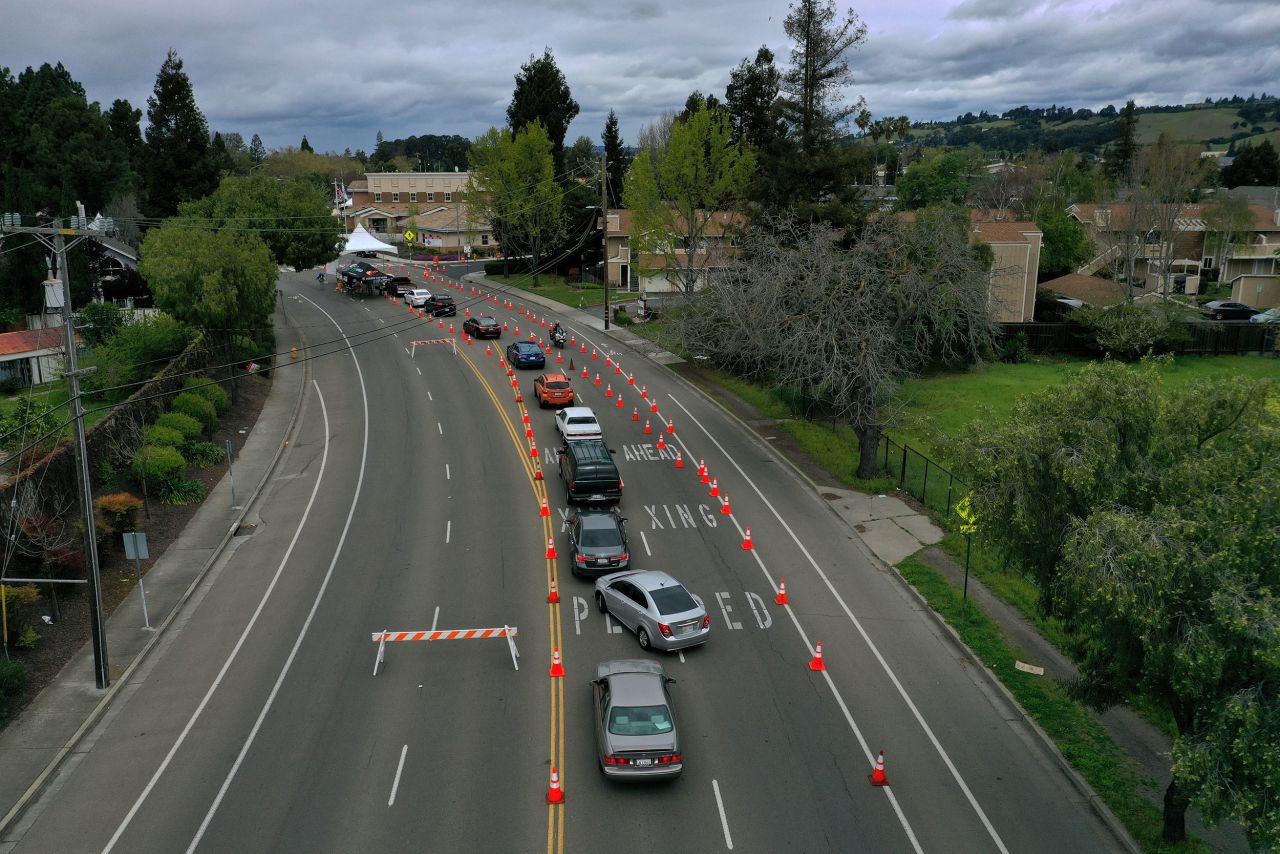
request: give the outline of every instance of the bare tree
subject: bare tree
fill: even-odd
[[[1253,217],[1246,198],[1228,195],[1224,193],[1213,202],[1205,206],[1204,217],[1208,231],[1206,250],[1212,250],[1217,269],[1222,270],[1228,257],[1229,250],[1238,244],[1241,235],[1250,231],[1253,223]]]
[[[677,115],[674,111],[667,110],[652,122],[642,126],[638,134],[637,153],[648,152],[652,163],[657,162],[660,152],[666,149],[670,142],[672,129]]]
[[[1149,223],[1149,232],[1155,233],[1154,256],[1148,260],[1149,270],[1153,267],[1158,278],[1161,294],[1167,301],[1172,278],[1172,266],[1178,247],[1178,236],[1190,228],[1186,208],[1190,193],[1200,182],[1204,174],[1204,162],[1199,156],[1197,147],[1176,142],[1169,130],[1162,132],[1157,141],[1143,150],[1138,159],[1136,173],[1141,185],[1134,197],[1135,210],[1139,221]]]
[[[60,567],[65,575],[67,570],[78,570],[83,561],[82,542],[77,497],[74,491],[59,488],[39,475],[17,483],[11,488],[16,492],[9,504],[0,509],[0,518],[9,537],[8,547],[16,554],[37,560],[39,576],[47,578],[56,578],[55,567]],[[48,585],[55,620],[61,617],[56,583]]]
[[[989,273],[968,241],[966,223],[954,214],[927,212],[912,224],[891,216],[874,219],[848,249],[842,245],[843,233],[818,224],[778,218],[745,232],[740,239],[738,261],[693,296],[678,328],[686,348],[722,367],[759,382],[788,388],[794,400],[803,401],[806,416],[822,415],[847,422],[858,435],[861,453],[858,476],[873,478],[881,433],[894,418],[896,393],[902,381],[928,364],[979,360],[992,344],[992,328],[987,297]]]

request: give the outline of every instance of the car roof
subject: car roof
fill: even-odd
[[[543,375],[546,381],[569,381],[567,375],[561,372],[548,372]]]
[[[645,672],[614,673],[608,677],[613,705],[639,706],[654,705],[666,705],[667,698],[663,688],[663,678],[656,674]]]
[[[498,322],[494,317],[485,315],[477,315],[471,319],[478,323],[487,325],[491,324],[496,326]]]
[[[638,570],[621,576],[643,590],[650,591],[666,587],[684,587],[681,583],[665,572],[658,570]]]
[[[594,419],[596,415],[590,407],[571,406],[561,409],[562,417],[566,418],[576,416],[588,416]]]
[[[621,519],[614,513],[607,511],[589,513],[585,512],[578,514],[578,518],[583,527],[597,529],[612,529],[616,528],[620,525]]]
[[[513,342],[513,346],[517,349],[528,349],[532,348],[540,351],[540,348],[534,342],[524,341]]]
[[[430,294],[429,290],[422,288],[417,288],[413,289],[413,294],[424,293]]]

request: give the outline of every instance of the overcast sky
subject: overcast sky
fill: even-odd
[[[0,29],[0,64],[17,73],[28,66],[61,61],[104,108],[121,96],[143,110],[168,47],[176,48],[212,129],[260,135],[269,148],[297,144],[305,133],[317,150],[372,149],[379,129],[388,139],[430,133],[475,136],[503,122],[520,65],[550,46],[581,110],[565,142],[585,134],[598,143],[608,109],[618,111],[625,143],[664,110],[680,108],[693,89],[723,96],[730,70],[764,43],[785,66],[791,49],[782,28],[787,0],[633,0],[606,4],[589,0],[489,0],[483,3],[360,3],[349,0],[215,0],[116,0],[84,3],[11,5]],[[1183,103],[1238,93],[1280,91],[1280,3],[1275,0],[877,0],[852,4],[869,28],[866,43],[847,58],[856,79],[846,97],[864,96],[875,116],[907,114],[914,120],[951,118],[967,111],[1000,111],[1019,104],[1088,106]]]

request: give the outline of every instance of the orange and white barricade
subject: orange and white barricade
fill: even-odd
[[[388,642],[458,640],[493,638],[506,638],[514,668],[518,671],[518,662],[519,654],[515,641],[518,632],[515,626],[504,626],[500,628],[428,630],[416,631],[392,631],[388,630],[372,633],[372,639],[378,646],[373,673],[376,677],[379,668],[385,659],[385,647]]]
[[[455,357],[457,353],[456,343],[455,339],[450,338],[448,339],[415,340],[409,342],[411,359],[416,356],[416,348],[419,346],[436,345],[451,345]]]

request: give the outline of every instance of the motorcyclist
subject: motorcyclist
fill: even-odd
[[[565,330],[558,322],[554,322],[549,331],[549,335],[553,343],[558,347],[563,347],[567,336]]]

